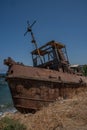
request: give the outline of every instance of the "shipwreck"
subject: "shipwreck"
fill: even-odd
[[[54,102],[56,100],[60,97],[65,98],[63,99],[72,98],[72,96],[78,93],[79,89],[85,89],[87,86],[87,79],[80,71],[76,72],[71,68],[70,69],[70,65],[65,45],[59,42],[57,42],[53,40],[49,42],[38,48],[37,43],[34,37],[34,35],[32,31],[32,26],[33,26],[35,22],[31,25],[28,22],[28,27],[26,32],[25,35],[28,32],[30,32],[32,37],[32,43],[34,43],[35,47],[35,49],[31,52],[33,64],[33,66],[27,66],[21,63],[17,62],[15,62],[12,58],[8,57],[8,58],[4,60],[4,65],[5,63],[8,67],[7,75],[6,76],[6,80],[8,83],[11,93],[14,105],[16,108],[18,110],[23,113],[34,112],[41,109],[41,107],[46,106],[50,103]]]

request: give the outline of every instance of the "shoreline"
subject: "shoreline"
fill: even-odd
[[[14,109],[2,112],[0,112],[0,119],[6,116],[14,114],[18,112],[15,108]]]
[[[7,114],[5,113],[16,113],[17,111],[15,107],[14,108],[13,104],[4,104],[0,105],[0,117],[4,116],[5,115]]]

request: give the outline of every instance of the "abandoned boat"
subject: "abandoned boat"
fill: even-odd
[[[18,110],[23,113],[26,113],[39,110],[41,107],[46,106],[50,103],[55,101],[56,100],[60,97],[65,98],[63,99],[70,98],[78,92],[80,88],[83,89],[81,88],[85,89],[87,86],[87,78],[83,76],[81,72],[75,72],[71,69],[65,45],[62,44],[62,43],[54,41],[51,41],[38,48],[30,25],[29,26],[26,32],[31,32],[32,40],[32,41],[35,45],[36,48],[31,52],[32,56],[33,63],[33,67],[29,66],[27,66],[18,62],[16,62],[11,58],[10,57],[4,60],[4,65],[5,63],[8,67],[8,70],[6,78],[7,81],[11,92],[14,105],[16,108]]]

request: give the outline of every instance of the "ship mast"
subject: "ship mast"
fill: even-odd
[[[37,43],[34,36],[32,29],[33,25],[37,22],[35,21],[30,25],[29,21],[27,21],[28,26],[27,29],[28,30],[24,33],[24,37],[28,32],[30,32],[32,39],[32,41],[30,42],[34,43],[35,47],[35,49],[36,49],[40,59],[41,63],[43,63],[42,59],[41,58],[40,52],[38,48]]]

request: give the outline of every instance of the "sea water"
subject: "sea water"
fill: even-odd
[[[0,75],[0,115],[4,113],[5,112],[10,112],[8,111],[12,112],[10,111],[15,111],[15,107],[14,109],[12,99],[9,87],[6,81],[5,82],[5,77],[1,77]]]

